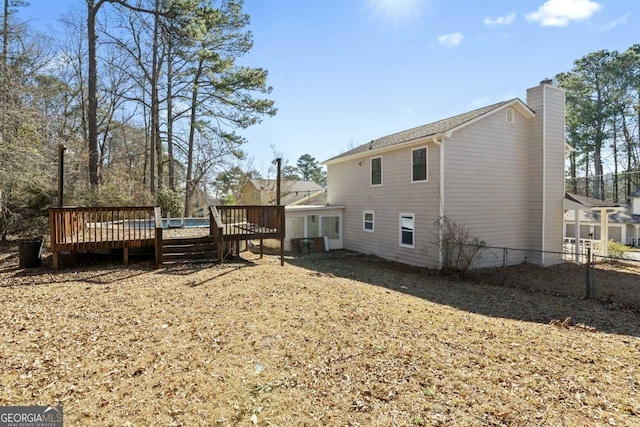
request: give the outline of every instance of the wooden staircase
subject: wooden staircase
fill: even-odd
[[[217,246],[212,236],[205,236],[205,237],[170,239],[163,239],[162,244],[162,260],[163,264],[172,264],[186,262],[217,262]]]

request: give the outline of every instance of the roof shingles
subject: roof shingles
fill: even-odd
[[[446,132],[477,118],[483,115],[513,102],[518,98],[501,102],[431,123],[385,136],[359,146],[327,160],[327,162],[345,157],[391,146]]]

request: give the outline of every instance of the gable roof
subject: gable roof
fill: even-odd
[[[535,116],[534,112],[518,98],[515,98],[510,100],[501,102],[484,107],[434,122],[385,136],[359,146],[339,155],[322,162],[324,164],[332,163],[340,159],[365,153],[372,152],[397,145],[414,141],[431,136],[435,136],[455,131],[480,119],[498,110],[511,106],[516,106],[522,113],[531,117]]]

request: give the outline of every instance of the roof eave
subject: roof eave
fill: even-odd
[[[483,114],[446,131],[444,134],[445,137],[450,138],[454,132],[466,127],[483,119],[495,113],[504,109],[509,108],[516,107],[516,109],[528,119],[531,119],[535,117],[536,113],[532,110],[523,102],[518,98],[516,98],[511,101],[504,104]]]
[[[333,164],[356,159],[369,157],[373,154],[381,154],[386,152],[417,145],[428,143],[444,136],[443,132],[438,134],[428,135],[427,136],[405,141],[387,146],[345,156],[341,156],[326,160],[320,163],[321,164],[327,166]]]

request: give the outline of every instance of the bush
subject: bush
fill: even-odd
[[[626,246],[620,243],[618,243],[612,240],[611,239],[608,243],[608,254],[610,257],[617,258],[623,258],[624,254],[629,248]]]
[[[166,187],[160,187],[156,192],[156,201],[157,205],[161,207],[163,213],[168,214],[173,217],[178,217],[182,215],[182,200],[180,194]]]
[[[487,245],[476,236],[471,236],[469,230],[466,225],[457,223],[449,217],[445,216],[439,219],[435,224],[436,231],[442,236],[442,246],[440,250],[442,251],[443,261],[441,268],[441,272],[446,275],[451,275],[462,276],[467,273],[479,252]]]

